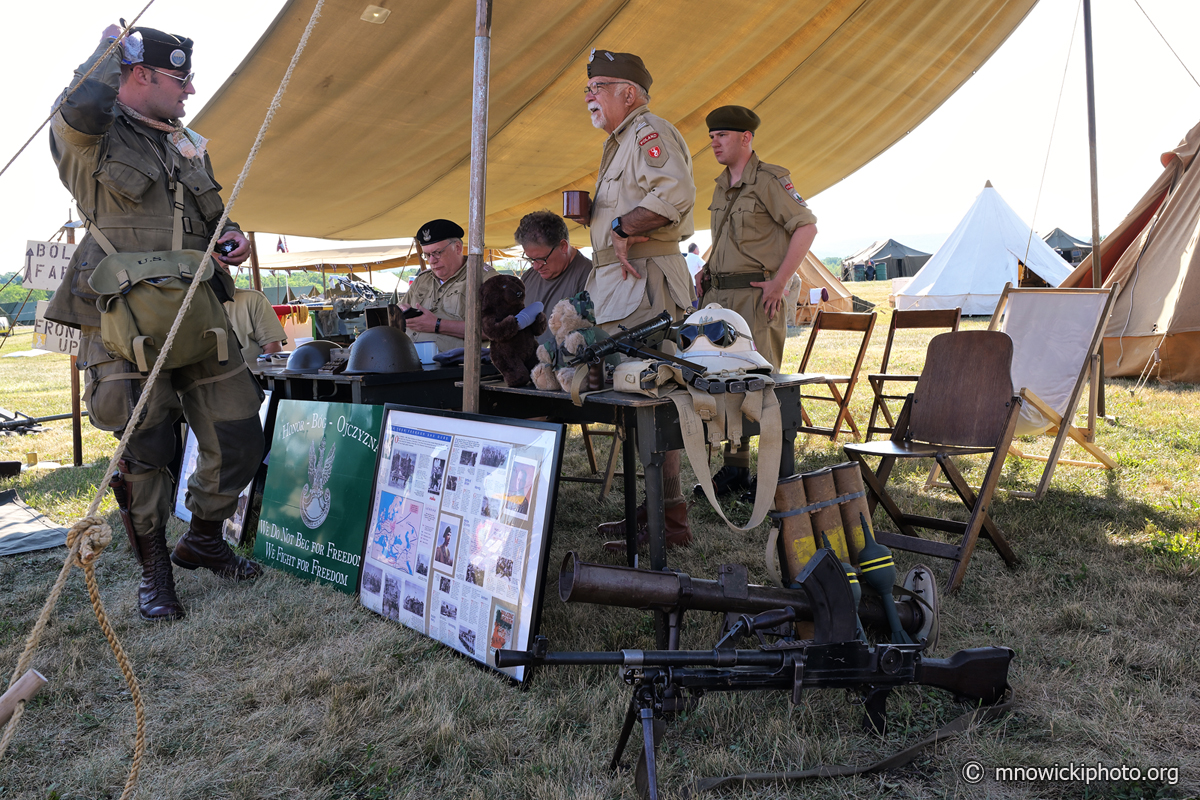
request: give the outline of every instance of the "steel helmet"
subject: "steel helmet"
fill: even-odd
[[[420,371],[422,367],[413,341],[407,334],[397,329],[386,326],[376,326],[369,329],[358,337],[351,347],[345,374],[390,373]]]
[[[315,373],[329,361],[329,355],[331,350],[340,346],[336,343],[324,340],[313,340],[300,345],[287,357],[286,368],[289,372],[302,374]]]
[[[772,368],[769,362],[757,352],[749,326],[738,313],[713,303],[689,315],[678,328],[676,334],[681,350],[680,356],[685,359],[703,365],[711,372],[731,371],[760,372],[770,372]]]

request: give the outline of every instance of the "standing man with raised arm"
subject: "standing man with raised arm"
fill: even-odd
[[[784,297],[788,285],[817,234],[816,219],[792,184],[788,169],[760,161],[753,148],[754,134],[761,121],[756,113],[742,106],[723,106],[712,111],[706,118],[713,154],[726,169],[717,177],[711,207],[712,251],[705,269],[696,277],[701,308],[713,302],[740,314],[750,326],[755,346],[776,372],[780,372],[787,328]],[[724,466],[712,477],[717,495],[750,488],[750,451],[746,442],[734,453],[726,442]],[[703,489],[697,484],[695,494],[703,496]]]
[[[589,58],[585,99],[593,126],[607,132],[590,220],[594,270],[586,286],[595,305],[596,322],[610,334],[618,332],[618,326],[633,327],[666,311],[679,320],[691,307],[693,296],[687,265],[679,250],[679,243],[693,234],[692,212],[695,202],[695,187],[690,155],[685,141],[671,123],[649,112],[651,75],[637,55],[594,49]],[[680,485],[680,450],[667,453],[663,468],[666,539],[668,546],[688,545],[692,539]],[[602,535],[623,535],[623,521],[600,525]],[[638,509],[639,540],[646,540],[645,509]],[[606,542],[607,549],[624,552],[624,540]]]

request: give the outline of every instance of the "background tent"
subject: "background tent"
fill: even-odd
[[[1091,251],[1091,244],[1072,236],[1061,229],[1056,227],[1042,238],[1050,247],[1060,254],[1063,259],[1074,265],[1080,263]]]
[[[920,269],[931,258],[931,254],[908,247],[891,239],[876,242],[864,249],[842,260],[844,275],[847,267],[853,270],[853,280],[861,280],[868,260],[873,261],[877,270],[877,279],[905,278],[915,276]],[[886,274],[881,274],[880,265],[886,266]]]
[[[896,308],[901,309],[951,309],[960,306],[964,315],[988,315],[992,313],[1006,283],[1025,285],[1019,270],[1020,263],[1047,284],[1057,287],[1070,273],[1070,266],[1026,225],[1002,198],[989,181],[952,234],[904,289],[896,294]]]
[[[806,302],[811,289],[826,289],[830,297],[823,308],[830,311],[847,312],[853,311],[853,302],[851,293],[844,285],[810,250],[796,271],[802,282],[801,303]]]
[[[520,216],[536,209],[562,209],[562,189],[593,190],[605,134],[591,127],[582,97],[590,49],[607,47],[641,54],[653,75],[653,111],[677,125],[695,157],[699,223],[719,167],[709,154],[705,114],[732,102],[752,107],[764,119],[756,138],[763,159],[788,166],[799,193],[812,196],[864,165],[929,116],[991,55],[1030,10],[1036,0],[780,0],[735,4],[710,0],[495,0],[492,18],[486,242],[508,247]],[[381,25],[365,21],[362,1],[328,0],[237,203],[236,218],[247,229],[346,240],[410,236],[426,221],[439,216],[466,222],[468,208],[475,3],[420,0],[393,3]],[[291,0],[191,126],[222,146],[212,149],[217,177],[226,187],[234,183],[311,12],[313,0]],[[572,241],[587,244],[587,230],[572,223]]]
[[[1137,376],[1157,358],[1161,360],[1154,374],[1169,380],[1200,383],[1200,256],[1195,245],[1200,237],[1200,171],[1192,168],[1200,145],[1200,124],[1190,130],[1177,148],[1160,156],[1164,171],[1114,231],[1101,241],[1103,286],[1121,285],[1106,329],[1104,343],[1105,373],[1112,376]],[[1064,286],[1091,286],[1092,260],[1090,256],[1064,281]]]

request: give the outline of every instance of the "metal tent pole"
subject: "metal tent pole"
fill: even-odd
[[[476,0],[476,17],[473,88],[469,222],[468,227],[467,292],[465,316],[463,411],[476,414],[479,409],[479,386],[481,374],[481,363],[478,355],[481,348],[480,295],[479,291],[484,263],[484,225],[486,201],[487,124],[490,57],[490,32],[492,13],[492,0]]]
[[[1092,245],[1092,288],[1100,288],[1103,280],[1099,215],[1097,149],[1092,35],[1091,16],[1091,0],[1082,0],[1084,25],[1086,86],[1088,117],[1089,156],[1091,191]],[[1105,416],[1103,355],[1103,343],[1099,351],[1099,376],[1097,388],[1097,412],[1101,417]]]

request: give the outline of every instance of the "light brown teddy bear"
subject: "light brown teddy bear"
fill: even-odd
[[[569,391],[576,367],[568,364],[579,350],[604,337],[603,331],[595,327],[594,307],[587,292],[583,291],[573,297],[559,301],[552,310],[549,321],[549,329],[554,337],[554,341],[541,344],[537,351],[538,363],[531,372],[534,384],[540,389],[551,391]]]

